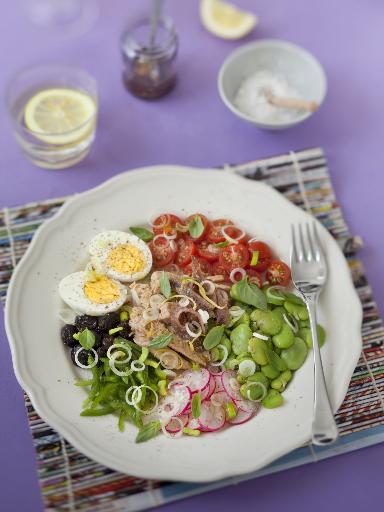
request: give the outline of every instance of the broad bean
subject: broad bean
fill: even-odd
[[[284,391],[289,381],[290,381],[292,377],[292,373],[290,370],[286,370],[280,374],[276,379],[272,380],[271,385],[272,388],[278,391]]]
[[[285,302],[284,303],[284,308],[297,319],[300,320],[307,320],[308,318],[308,312],[305,306],[292,303],[292,302],[287,301]]]
[[[284,401],[284,399],[282,395],[276,390],[272,389],[271,388],[268,392],[266,397],[261,402],[264,407],[271,409],[276,408],[282,405]]]
[[[237,355],[248,351],[248,342],[252,336],[252,332],[249,326],[245,324],[241,324],[232,330],[230,337],[232,344],[232,348],[233,352]]]
[[[280,371],[271,365],[269,364],[267,364],[261,367],[261,372],[267,377],[272,380],[277,378],[279,376],[280,372]]]
[[[248,345],[248,349],[252,356],[252,357],[257,364],[261,365],[265,365],[268,363],[268,359],[266,353],[266,349],[265,351],[266,346],[265,341],[262,340],[258,338],[252,337],[249,341]]]
[[[275,346],[279,348],[280,349],[285,349],[290,347],[294,342],[294,335],[293,331],[289,325],[285,323],[284,323],[281,330],[278,334],[274,335],[272,339]]]
[[[305,342],[299,337],[295,337],[294,342],[292,346],[286,349],[282,350],[281,354],[281,358],[285,362],[288,369],[292,370],[296,370],[302,366],[306,358],[308,350]]]
[[[311,332],[311,328],[304,327],[299,330],[298,335],[301,338],[306,342],[308,348],[311,349],[313,346],[313,341]],[[320,347],[324,345],[325,341],[325,337],[326,337],[324,328],[321,325],[317,324],[317,334]]]
[[[257,309],[252,312],[250,317],[253,322],[255,322],[259,329],[265,334],[270,335],[274,335],[280,332],[283,324],[283,321],[279,313],[275,313],[274,309],[265,311],[263,310]]]

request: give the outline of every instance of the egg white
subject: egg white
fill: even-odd
[[[127,296],[127,288],[118,281],[114,280],[112,281],[118,286],[119,292],[119,298],[115,301],[105,304],[99,304],[90,300],[84,293],[84,286],[89,280],[89,272],[85,271],[81,271],[70,274],[63,278],[59,284],[59,294],[63,301],[76,312],[93,316],[100,316],[117,310],[125,303]]]
[[[88,248],[91,257],[91,261],[97,272],[122,282],[131,282],[142,279],[149,273],[152,267],[152,255],[146,243],[134,235],[120,231],[112,230],[104,231],[95,236],[90,242]],[[122,244],[131,244],[140,250],[144,258],[144,267],[141,271],[128,274],[117,271],[109,266],[108,259],[110,251]]]

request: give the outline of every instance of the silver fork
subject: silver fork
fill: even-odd
[[[333,443],[338,437],[338,429],[332,411],[326,387],[316,326],[316,310],[318,298],[327,278],[327,270],[326,261],[320,244],[315,221],[310,229],[308,222],[304,227],[300,224],[296,227],[292,225],[291,269],[293,283],[304,299],[309,315],[313,343],[314,363],[314,405],[312,425],[312,440],[313,444],[324,446]]]

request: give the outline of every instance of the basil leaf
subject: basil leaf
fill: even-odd
[[[253,251],[252,254],[252,256],[250,264],[252,266],[256,266],[258,262],[259,258],[259,251]]]
[[[222,241],[224,242],[219,242],[214,244],[215,247],[219,248],[223,248],[228,246],[229,245],[229,241]]]
[[[171,288],[168,276],[163,270],[160,280],[160,288],[161,292],[167,299],[170,297],[171,293]]]
[[[202,221],[200,216],[196,215],[189,223],[188,225],[188,229],[191,236],[191,237],[196,239],[200,237],[204,231],[204,225]]]
[[[139,227],[129,227],[130,231],[139,238],[144,241],[147,242],[151,241],[154,237],[154,234],[150,231],[145,228]]]
[[[78,340],[82,347],[87,350],[91,349],[94,346],[95,342],[95,336],[93,332],[87,328],[80,333]]]
[[[273,370],[281,372],[285,370],[286,366],[283,360],[272,350],[266,345],[264,347],[264,352],[269,364]]]
[[[259,287],[253,284],[249,284],[247,278],[244,279],[234,284],[231,289],[231,296],[237,300],[241,302],[255,307],[263,310],[267,310],[267,301],[265,295]]]
[[[192,415],[195,419],[199,418],[201,410],[201,397],[200,393],[197,393],[193,396],[191,406],[192,411]]]
[[[136,437],[135,442],[138,443],[144,442],[156,436],[159,432],[161,428],[160,421],[154,421],[149,423],[140,429]]]
[[[205,337],[203,344],[203,345],[206,350],[210,350],[219,344],[223,336],[224,332],[224,325],[220,325],[212,328],[209,331]]]
[[[157,336],[149,343],[148,347],[153,348],[163,348],[169,345],[169,344],[172,340],[173,335],[170,333],[165,333]]]

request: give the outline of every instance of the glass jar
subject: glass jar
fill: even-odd
[[[126,87],[135,96],[145,99],[154,99],[162,97],[171,91],[176,83],[176,73],[174,67],[174,62],[178,48],[178,37],[171,17],[162,16],[159,21],[154,42],[150,44],[151,34],[151,18],[143,18],[130,27],[123,33],[121,41],[121,48],[125,65],[125,69],[123,73],[123,80]]]

